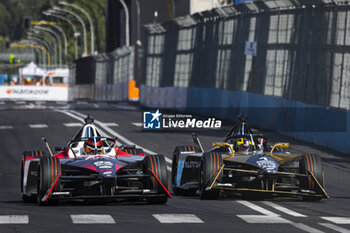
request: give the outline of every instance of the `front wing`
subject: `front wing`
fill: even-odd
[[[309,174],[300,174],[296,173],[282,172],[270,173],[261,171],[229,168],[225,168],[225,164],[224,163],[215,177],[214,176],[212,182],[210,186],[206,187],[206,191],[213,189],[217,189],[226,191],[241,192],[241,193],[245,192],[249,192],[268,193],[281,195],[288,196],[313,196],[325,198],[330,198],[328,194],[327,194],[325,190],[316,178],[312,172],[309,172]],[[228,171],[248,175],[252,174],[253,175],[261,175],[266,182],[264,189],[254,188],[236,187],[232,184],[228,183],[221,183],[217,181],[219,175]],[[290,187],[289,191],[278,190],[276,186],[276,181],[275,183],[277,177],[310,177],[314,181],[317,186],[316,191],[310,190],[301,190],[296,187]]]

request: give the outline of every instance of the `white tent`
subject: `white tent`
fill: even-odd
[[[27,76],[44,76],[46,74],[46,70],[39,68],[33,61],[26,66],[22,68],[19,69],[19,75],[22,76],[22,75]]]

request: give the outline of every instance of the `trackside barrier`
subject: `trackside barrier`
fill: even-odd
[[[290,136],[346,153],[350,152],[350,113],[340,109],[330,108],[307,104],[292,100],[287,100],[279,97],[269,96],[248,92],[236,92],[211,88],[193,88],[195,87],[183,88],[165,87],[161,88],[142,85],[141,92],[140,105],[155,108],[174,108],[186,111],[186,113],[193,113],[232,121],[241,113],[248,116],[250,124],[259,128],[277,131]]]
[[[151,107],[166,108],[184,109],[186,108],[187,100],[187,88],[171,87],[166,87],[162,88],[146,86],[147,85],[141,85],[140,104],[143,106]]]
[[[128,81],[118,84],[80,84],[73,86],[70,90],[70,99],[83,99],[87,100],[108,101],[137,101],[139,98],[139,93],[138,88],[135,87],[135,81]]]

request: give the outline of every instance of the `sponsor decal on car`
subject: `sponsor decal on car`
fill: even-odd
[[[269,171],[270,170],[275,170],[276,168],[277,167],[275,162],[271,160],[267,160],[269,159],[266,157],[262,157],[256,162],[258,165],[258,166],[264,169]]]
[[[112,168],[113,167],[113,163],[109,161],[96,161],[98,162],[94,162],[94,165],[100,169]]]
[[[186,161],[184,164],[184,168],[200,168],[200,161]]]

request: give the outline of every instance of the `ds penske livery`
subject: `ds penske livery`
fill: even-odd
[[[136,148],[133,146],[126,146],[116,147],[116,140],[101,136],[93,124],[93,119],[88,116],[85,120],[85,124],[75,137],[70,141],[66,147],[60,148],[56,147],[57,154],[52,155],[50,148],[45,140],[47,146],[50,153],[49,155],[42,151],[27,151],[22,154],[21,165],[21,190],[22,198],[25,202],[37,200],[40,205],[55,203],[62,199],[94,199],[110,201],[117,200],[133,200],[146,201],[152,203],[166,203],[168,198],[171,197],[168,191],[168,176],[164,156],[160,155],[145,155],[142,149]]]
[[[267,138],[261,134],[254,134],[247,124],[247,117],[240,117],[234,126],[226,136],[224,142],[214,143],[211,150],[204,152],[197,136],[193,135],[194,142],[197,146],[177,146],[174,151],[171,176],[174,194],[181,194],[183,191],[200,193],[201,199],[214,199],[219,198],[222,193],[233,193],[254,196],[261,194],[268,197],[280,195],[285,196],[300,196],[305,200],[319,200],[323,198],[329,198],[323,187],[324,181],[322,162],[319,156],[312,154],[296,154],[290,153],[285,149],[289,147],[289,143],[278,143],[272,146],[267,144]]]

